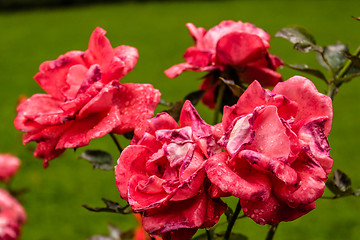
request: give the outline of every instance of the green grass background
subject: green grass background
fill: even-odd
[[[141,56],[135,69],[121,81],[132,82],[151,83],[162,92],[163,98],[168,101],[176,101],[184,96],[190,91],[197,89],[200,82],[201,73],[185,73],[173,80],[165,78],[163,71],[172,65],[183,61],[182,54],[192,41],[184,24],[191,21],[197,26],[202,26],[208,29],[226,19],[239,20],[251,22],[273,35],[283,27],[295,24],[304,26],[312,32],[320,45],[333,44],[339,40],[349,45],[353,52],[360,43],[360,21],[356,21],[350,16],[360,16],[360,5],[358,1],[301,1],[221,1],[125,3],[13,12],[0,14],[0,152],[10,152],[20,157],[22,161],[21,169],[11,185],[15,188],[27,188],[28,192],[19,197],[28,214],[28,220],[23,229],[22,240],[44,240],[85,239],[91,235],[107,233],[107,223],[113,223],[125,231],[136,224],[132,217],[106,213],[93,213],[83,209],[80,205],[102,206],[101,197],[117,201],[121,201],[116,188],[112,171],[106,172],[95,170],[84,160],[76,159],[86,147],[76,151],[68,150],[60,157],[51,162],[49,168],[44,170],[39,159],[34,158],[31,151],[36,144],[22,146],[21,135],[13,126],[13,120],[16,114],[15,109],[19,95],[29,96],[42,91],[32,78],[42,61],[56,59],[59,55],[71,50],[86,50],[90,33],[99,25],[108,31],[107,35],[113,46],[125,44],[137,47]],[[335,200],[319,199],[315,210],[295,221],[280,224],[275,239],[359,239],[360,220],[359,216],[360,199],[352,197]],[[342,87],[334,102],[334,119],[333,128],[330,136],[331,154],[334,159],[334,168],[338,168],[351,175],[354,187],[360,187],[360,157],[359,153],[360,113],[360,78]],[[271,53],[279,55],[287,63],[305,63],[317,67],[314,53],[304,54],[292,50],[292,45],[283,39],[273,38],[271,42]],[[242,219],[235,226],[235,231],[243,233],[253,240],[265,238],[268,226],[260,226],[248,219]],[[118,156],[115,146],[108,135],[92,141],[88,148],[105,150],[111,152],[116,160]],[[197,109],[206,121],[211,122],[212,114],[203,105],[198,105]],[[280,71],[286,79],[299,73],[285,68]],[[324,84],[311,77],[320,91],[324,92],[326,88]],[[127,143],[120,137],[123,145]],[[331,195],[327,190],[324,195]]]

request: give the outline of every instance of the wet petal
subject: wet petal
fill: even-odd
[[[140,174],[138,173],[146,174],[145,168],[147,159],[151,156],[152,152],[146,147],[139,145],[130,145],[124,149],[117,162],[115,169],[115,176],[116,184],[122,198],[126,200],[128,199],[128,187],[130,179],[135,173]]]
[[[240,176],[229,167],[225,162],[230,158],[226,152],[215,154],[215,155],[209,158],[207,162],[205,167],[207,175],[211,182],[220,188],[224,192],[230,193],[234,196],[239,198],[248,200],[258,198],[266,199],[269,195],[269,190],[266,182],[259,182],[263,179],[259,179],[259,181],[248,181]]]
[[[241,32],[233,32],[228,34],[221,37],[217,43],[216,48],[217,59],[222,63],[227,65],[236,66],[245,66],[246,63],[254,61],[260,58],[264,55],[266,48],[262,40],[259,36],[252,34]]]
[[[65,98],[62,94],[62,88],[68,88],[66,81],[68,72],[70,67],[76,65],[80,64],[84,64],[83,57],[83,52],[79,51],[71,51],[67,53],[58,57],[56,60],[43,62],[40,66],[40,71],[33,77],[36,81],[44,90],[55,98],[61,100],[65,100]]]
[[[154,115],[154,111],[160,100],[160,94],[159,90],[153,88],[153,86],[149,84],[141,84],[127,83],[121,85],[116,94],[114,93],[113,104],[118,106],[121,117],[118,127],[113,131],[118,134],[122,134],[128,132],[132,130],[143,120],[151,117]]]
[[[327,96],[318,92],[314,84],[309,80],[303,77],[298,76],[294,76],[286,81],[278,84],[273,88],[273,93],[281,94],[298,103],[298,112],[295,119],[295,123],[297,127],[301,126],[315,118],[324,117],[328,119],[325,124],[325,129],[324,129],[326,137],[329,133],[331,128],[333,112],[332,111],[332,103],[331,99]]]
[[[254,150],[267,156],[271,158],[275,158],[288,159],[290,152],[290,142],[288,137],[286,133],[286,129],[283,124],[280,120],[275,106],[270,105],[263,109],[259,111],[258,115],[254,122],[254,127],[255,135],[254,140],[251,144],[250,149]]]

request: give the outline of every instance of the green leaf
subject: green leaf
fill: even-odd
[[[198,104],[198,103],[201,99],[203,96],[205,92],[205,90],[198,90],[193,92],[192,92],[187,95],[186,95],[184,99],[186,100],[190,100],[190,101],[194,106]]]
[[[230,89],[234,96],[239,97],[240,97],[245,90],[240,86],[236,84],[233,80],[225,79],[221,77],[220,76],[220,80],[227,85],[229,89]]]
[[[345,54],[343,53],[348,51],[348,46],[340,43],[335,43],[337,44],[325,46],[323,49],[323,52],[318,52],[317,55],[317,59],[319,63],[323,66],[328,69],[332,68],[335,72],[337,72],[342,68],[344,64],[347,59],[344,55]]]
[[[182,100],[175,102],[170,109],[166,110],[165,112],[166,112],[170,115],[177,121],[179,121],[180,117],[181,110],[183,105],[185,101],[186,100]]]
[[[106,207],[96,207],[94,208],[87,205],[83,205],[83,207],[90,211],[97,212],[110,212],[124,214],[129,214],[133,212],[129,206],[130,205],[122,206],[116,202],[102,198],[102,201],[105,203]]]
[[[327,82],[327,80],[325,76],[320,70],[312,68],[305,64],[288,64],[290,65],[285,65],[292,69],[306,73],[312,75],[321,79]]]
[[[341,171],[337,169],[336,169],[331,177],[326,181],[326,185],[330,190],[332,192],[336,195],[334,196],[341,197],[351,195],[354,193],[351,187],[351,179],[346,174]]]
[[[79,157],[80,158],[87,160],[92,164],[94,168],[104,170],[113,170],[113,163],[114,161],[112,156],[108,153],[104,151],[98,150],[86,150],[86,151],[82,153]]]
[[[227,222],[230,222],[234,212],[233,211],[229,206],[228,206],[226,210],[225,211],[225,215],[227,219]]]
[[[293,43],[295,49],[305,53],[311,51],[321,51],[321,47],[317,46],[316,43],[315,39],[311,33],[306,29],[302,27],[298,26],[294,26],[290,27],[283,28],[278,32],[275,35],[275,37],[281,37],[286,39]]]

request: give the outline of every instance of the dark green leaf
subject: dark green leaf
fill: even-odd
[[[134,135],[134,131],[129,131],[131,132],[128,132],[122,135],[127,139],[132,140],[132,139]]]
[[[239,97],[240,97],[245,90],[240,86],[236,84],[235,83],[233,80],[228,80],[220,77],[220,80],[227,85],[229,89],[230,89],[234,96]]]
[[[288,40],[292,43],[294,44],[294,48],[302,52],[307,52],[315,50],[316,51],[320,51],[321,49],[320,47],[316,45],[316,43],[315,39],[310,32],[306,29],[302,27],[298,26],[294,26],[290,27],[283,28],[278,32],[275,35],[275,37],[280,37],[284,38]]]
[[[185,100],[190,100],[190,101],[194,106],[198,104],[198,103],[201,99],[203,96],[205,92],[204,90],[199,90],[192,92],[186,96],[185,95]]]
[[[183,100],[175,102],[171,108],[165,111],[166,112],[170,115],[177,121],[180,119],[180,115],[182,107],[185,101],[186,100]]]
[[[105,170],[113,170],[113,163],[114,161],[112,156],[108,153],[104,151],[98,150],[86,150],[86,151],[82,153],[79,157],[87,160],[91,163],[92,163],[93,167],[98,169]]]
[[[336,169],[333,174],[326,182],[326,186],[337,196],[341,197],[351,195],[353,194],[353,191],[351,187],[351,180],[346,174],[341,171],[337,169]]]
[[[348,46],[344,45],[340,43],[335,43],[337,44],[325,46],[323,49],[323,52],[319,53],[318,51],[317,56],[318,62],[323,66],[328,69],[330,69],[329,65],[330,65],[332,69],[336,72],[340,70],[343,66],[346,60],[347,60],[345,56],[344,57],[344,52],[348,52]],[[323,57],[324,58],[326,59],[324,61]]]
[[[303,64],[288,64],[290,65],[285,65],[292,69],[306,73],[312,75],[321,79],[327,82],[327,80],[325,76],[320,70],[312,68],[307,65]]]
[[[102,198],[102,201],[105,203],[106,207],[95,207],[95,208],[87,206],[88,205],[83,205],[83,207],[90,211],[97,212],[111,212],[115,213],[128,214],[132,212],[131,207],[130,209],[129,205],[125,206],[121,206],[119,203],[109,200]]]

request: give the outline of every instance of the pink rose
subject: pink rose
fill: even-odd
[[[327,177],[331,170],[333,161],[329,154],[330,149],[327,139],[332,123],[332,103],[329,97],[319,93],[311,81],[303,77],[295,76],[282,83],[278,83],[271,92],[262,88],[258,82],[254,81],[243,94],[235,105],[224,108],[223,123],[224,135],[218,142],[228,150],[215,155],[208,159],[206,170],[209,179],[223,192],[240,198],[244,213],[258,223],[263,224],[276,224],[282,221],[291,221],[305,214],[315,208],[314,201],[323,194]]]
[[[87,145],[91,139],[101,137],[110,132],[121,134],[131,131],[139,121],[153,116],[154,110],[160,100],[160,92],[148,84],[136,84],[132,83],[120,84],[119,80],[134,68],[138,58],[138,53],[135,48],[122,45],[113,49],[108,39],[104,36],[106,31],[98,27],[94,31],[90,37],[89,48],[85,51],[71,51],[61,56],[57,60],[41,63],[40,72],[33,77],[48,94],[36,94],[19,104],[17,109],[18,113],[14,123],[16,128],[25,132],[23,140],[24,144],[35,140],[38,144],[34,154],[37,157],[44,158],[44,166],[48,165],[48,161],[58,156],[67,148],[74,148]]]
[[[183,107],[180,118],[180,128],[175,120],[166,113],[158,114],[155,118],[145,121],[135,130],[135,134],[131,143],[122,153],[115,168],[116,183],[122,198],[128,201],[134,212],[142,212],[142,223],[144,228],[148,233],[156,235],[162,234],[163,239],[189,239],[200,228],[210,227],[214,225],[225,210],[226,206],[220,199],[210,197],[210,183],[206,176],[204,166],[208,158],[221,150],[213,135],[214,128],[203,121],[188,100]]]
[[[248,84],[257,79],[262,84],[268,86],[273,86],[281,80],[281,75],[275,71],[277,67],[282,66],[282,61],[277,57],[268,53],[270,35],[261,29],[249,23],[229,21],[222,21],[220,24],[207,31],[203,28],[196,28],[192,23],[188,23],[187,26],[195,42],[195,46],[192,46],[187,49],[184,55],[186,62],[175,65],[165,71],[165,73],[169,78],[173,78],[185,71],[191,70],[194,71],[210,71],[200,87],[203,90],[207,90],[202,100],[207,105],[212,108],[215,106],[215,100],[216,92],[219,82],[219,77],[223,77],[226,79],[233,79],[235,83],[240,84],[237,79]]]
[[[0,188],[0,240],[14,240],[18,238],[20,234],[20,229],[22,225],[26,220],[27,216],[23,208],[18,201],[14,198],[5,190]]]
[[[7,181],[17,172],[20,165],[20,160],[16,157],[10,154],[0,154],[0,180],[3,181]]]

